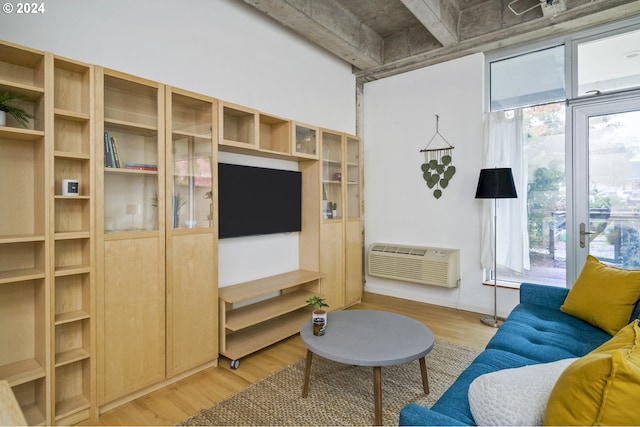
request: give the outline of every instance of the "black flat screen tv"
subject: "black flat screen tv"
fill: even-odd
[[[218,206],[219,238],[226,238],[256,235],[296,232],[301,231],[302,178],[301,172],[230,164],[218,163]]]

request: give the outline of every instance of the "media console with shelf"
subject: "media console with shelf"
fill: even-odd
[[[239,364],[239,359],[245,356],[299,332],[303,322],[311,320],[311,311],[305,301],[320,292],[320,280],[324,275],[318,272],[302,270],[296,270],[290,272],[219,288],[220,342],[220,353],[231,360],[231,367],[235,369]],[[277,296],[236,308],[234,304],[251,300],[277,292]]]

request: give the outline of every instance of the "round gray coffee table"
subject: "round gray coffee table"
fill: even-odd
[[[373,367],[375,425],[382,425],[382,392],[381,367],[402,364],[419,359],[424,393],[428,394],[429,390],[425,359],[425,355],[430,352],[434,344],[434,336],[430,329],[421,323],[408,317],[389,312],[366,310],[346,310],[329,313],[325,335],[321,336],[314,336],[311,321],[305,322],[300,331],[301,338],[307,349],[307,354],[302,396],[307,398],[312,359],[314,353],[327,359],[350,365]]]

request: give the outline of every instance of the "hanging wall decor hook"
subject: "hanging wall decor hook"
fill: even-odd
[[[429,147],[433,141],[436,137],[440,137],[445,143],[447,145],[446,149],[452,149],[454,148],[447,140],[444,136],[440,134],[439,129],[439,115],[435,114],[436,122],[436,130],[434,134],[429,141],[426,147],[425,148],[420,150],[420,152],[426,152],[434,150],[440,150],[443,148],[429,149]]]
[[[439,133],[439,115],[435,115],[436,119],[436,131],[425,148],[419,151],[425,155],[424,163],[421,166],[423,177],[429,189],[433,189],[433,195],[438,200],[442,195],[442,189],[446,188],[457,170],[453,164],[452,150],[455,148]],[[446,146],[439,148],[428,148],[437,136],[439,136],[441,140],[445,142]]]

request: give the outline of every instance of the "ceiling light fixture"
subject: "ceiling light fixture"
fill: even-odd
[[[519,16],[524,14],[538,7],[541,7],[544,16],[555,16],[559,13],[566,10],[566,0],[539,0],[539,3],[525,10],[518,12],[511,6],[520,1],[521,0],[512,0],[508,5],[508,7],[514,15]]]

